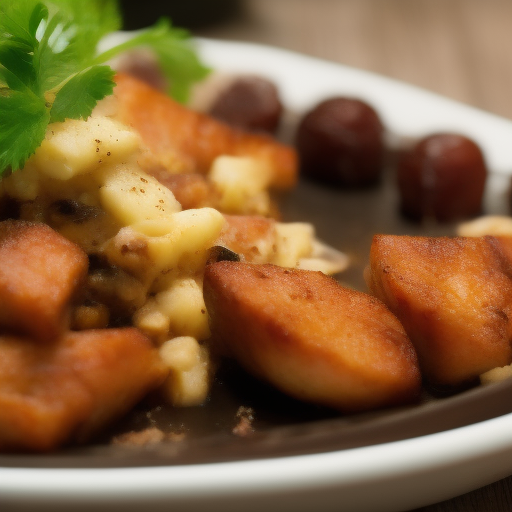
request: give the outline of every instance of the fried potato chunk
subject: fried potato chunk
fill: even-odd
[[[296,398],[346,411],[358,411],[408,402],[416,398],[420,388],[420,376],[415,351],[400,323],[380,301],[369,295],[343,287],[334,280],[319,272],[283,268],[276,266],[224,261],[207,265],[204,281],[204,297],[210,315],[213,341],[224,353],[235,358],[250,372],[272,384],[282,391]]]
[[[400,319],[417,350],[422,370],[429,381],[437,385],[452,386],[462,384],[495,367],[509,364],[512,360],[511,335],[512,293],[511,267],[503,256],[497,240],[493,237],[479,238],[438,238],[377,235],[373,240],[370,256],[370,265],[366,275],[368,284],[372,292],[385,303]]]
[[[494,244],[494,246],[498,248],[500,252],[510,264],[512,267],[512,236],[497,235],[495,236],[486,236],[485,238],[490,241]]]
[[[54,449],[69,441],[84,441],[100,427],[131,408],[151,389],[162,382],[165,372],[159,357],[149,339],[133,328],[119,329],[106,329],[66,333],[57,343],[46,345],[34,343],[27,339],[7,336],[0,337],[0,451],[28,450],[33,451],[46,451]]]
[[[87,256],[77,245],[73,244],[44,224],[8,220],[0,223],[0,292],[0,327],[24,334],[41,341],[50,341],[62,334],[68,326],[68,319],[69,302],[79,283],[85,276],[88,266]]]
[[[113,92],[118,104],[116,117],[122,122],[132,127],[138,132],[149,149],[163,162],[178,162],[181,171],[207,173],[216,157],[221,155],[244,156],[253,157],[269,166],[271,173],[271,186],[282,189],[291,188],[297,181],[297,156],[295,150],[278,142],[270,136],[242,131],[231,127],[205,114],[193,111],[179,104],[166,95],[131,76],[119,73],[116,77],[117,86]]]
[[[216,194],[211,184],[204,175],[198,173],[182,174],[172,174],[163,169],[150,170],[150,174],[154,176],[158,181],[171,190],[177,200],[181,205],[183,209],[189,209],[210,206],[215,207],[217,200]]]
[[[242,256],[247,262],[258,263],[264,263],[270,261],[276,251],[276,238],[275,221],[271,219],[258,216],[250,216],[224,215],[226,222],[216,243],[224,246]]]

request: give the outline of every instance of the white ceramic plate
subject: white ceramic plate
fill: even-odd
[[[364,447],[310,454],[228,462],[140,467],[76,468],[0,467],[0,510],[93,510],[143,510],[278,512],[325,511],[336,510],[381,512],[407,510],[453,497],[512,474],[512,413],[439,433]],[[440,130],[454,130],[465,133],[479,142],[494,173],[487,199],[488,210],[502,209],[512,163],[512,123],[418,89],[367,73],[287,52],[261,46],[200,40],[199,45],[205,60],[219,70],[265,74],[278,83],[286,106],[300,113],[321,99],[334,94],[344,94],[366,99],[379,111],[386,126],[395,138],[417,136]]]

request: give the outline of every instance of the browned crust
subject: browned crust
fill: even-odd
[[[257,158],[269,165],[272,177],[272,186],[281,189],[288,189],[295,185],[297,178],[297,157],[294,149],[278,142],[269,136],[247,132],[233,128],[202,113],[193,111],[176,102],[164,94],[131,76],[124,74],[117,74],[114,94],[118,101],[118,118],[138,131],[147,146],[154,154],[164,156],[163,160],[179,158],[189,172],[207,173],[214,159],[220,155],[249,156]]]
[[[249,371],[296,398],[348,411],[363,410],[410,401],[417,397],[420,387],[420,376],[415,352],[400,323],[380,301],[366,294],[344,288],[333,279],[319,272],[287,269],[271,265],[259,265],[223,261],[207,266],[204,281],[204,297],[211,319],[211,327],[216,347],[235,358]]]

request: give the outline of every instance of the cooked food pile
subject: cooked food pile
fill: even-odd
[[[300,169],[306,177],[343,187],[377,186],[384,161],[383,126],[374,109],[357,99],[337,98],[325,101],[305,115],[298,129],[298,150],[273,138],[281,108],[276,89],[254,77],[236,82],[213,103],[212,114],[192,110],[146,82],[122,72],[111,82],[112,71],[92,64],[75,70],[63,83],[24,84],[11,78],[12,63],[0,57],[0,100],[11,106],[25,93],[46,113],[30,126],[43,136],[13,153],[8,146],[0,155],[3,174],[0,192],[0,451],[47,451],[88,440],[151,393],[169,407],[201,406],[207,399],[217,366],[230,357],[248,372],[294,398],[347,413],[413,403],[419,400],[423,382],[452,389],[478,379],[480,375],[511,363],[512,239],[507,236],[472,236],[489,234],[489,227],[467,226],[469,237],[435,238],[376,235],[366,274],[368,293],[347,288],[330,276],[347,268],[348,257],[318,242],[312,224],[281,222],[273,193],[294,187]],[[446,134],[425,140],[404,156],[399,171],[403,203],[421,207],[413,217],[434,217],[441,221],[478,214],[487,172],[479,148],[466,138]],[[46,41],[34,28],[60,16],[26,1],[22,5],[30,14],[29,61]],[[256,92],[266,98],[261,117],[235,106]],[[78,112],[69,100],[82,84],[94,98]],[[6,23],[6,48],[23,37]],[[182,97],[193,76],[173,87]],[[462,200],[446,206],[445,196],[455,192]],[[458,185],[469,180],[470,190],[459,194]],[[0,7],[6,21],[15,11]],[[137,36],[155,43],[156,34]],[[199,65],[195,78],[205,74]]]
[[[164,401],[175,406],[201,405],[207,397],[213,372],[208,341],[211,333],[202,290],[205,265],[217,253],[215,246],[245,262],[320,269],[326,272],[337,272],[346,266],[346,256],[330,251],[336,256],[327,260],[310,224],[298,223],[286,224],[268,216],[274,211],[268,187],[288,186],[296,180],[296,152],[267,136],[237,131],[211,118],[188,109],[133,78],[118,75],[119,88],[88,119],[49,124],[46,138],[23,168],[2,179],[0,186],[3,207],[2,246],[6,261],[1,278],[4,341],[0,347],[3,360],[17,371],[3,372],[6,379],[0,394],[11,405],[0,430],[1,449],[49,450],[69,441],[81,441],[112,419],[127,411],[150,390],[157,387]],[[126,379],[126,389],[110,386],[112,394],[98,394],[86,383],[93,379],[98,387],[107,377],[119,383]],[[75,412],[80,400],[73,400],[76,379],[83,386],[88,405]],[[173,136],[177,124],[191,133],[188,138]],[[32,420],[41,408],[45,421]],[[94,345],[101,342],[103,332],[106,344],[96,351]],[[139,113],[132,100],[139,96]],[[115,351],[121,360],[111,361]],[[36,413],[27,404],[35,403]],[[161,137],[151,137],[150,129]],[[66,375],[71,381],[63,386]]]

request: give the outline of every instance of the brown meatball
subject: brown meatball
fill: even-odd
[[[479,214],[482,208],[482,200],[487,175],[487,171],[482,152],[475,142],[462,135],[450,133],[439,133],[423,138],[413,148],[402,155],[398,163],[397,175],[402,214],[416,220],[430,217],[442,222],[468,217]]]
[[[299,155],[301,172],[307,178],[332,185],[357,187],[373,185],[379,181],[383,165],[384,147],[383,136],[384,130],[380,118],[374,109],[361,100],[341,97],[335,97],[322,102],[304,116],[299,125],[296,137],[296,143]]]
[[[282,106],[277,87],[269,80],[255,76],[245,76],[236,78],[225,90],[223,90],[210,108],[210,114],[217,119],[223,121],[232,126],[253,131],[275,132],[279,124],[282,111]]]

